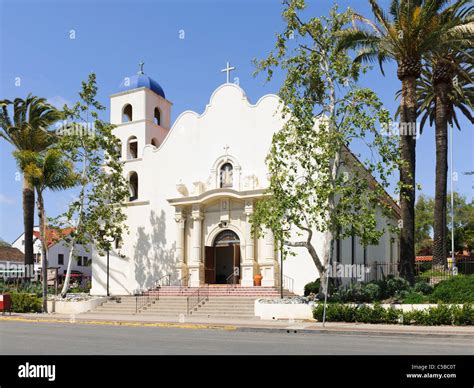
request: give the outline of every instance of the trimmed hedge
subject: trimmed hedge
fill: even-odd
[[[406,312],[392,307],[388,308],[384,308],[380,304],[376,304],[372,307],[367,305],[348,305],[337,303],[331,303],[327,305],[326,314],[326,320],[329,322],[349,322],[372,323],[381,323],[392,324],[401,323],[405,325],[424,325],[428,326],[445,325],[474,325],[474,310],[471,304],[466,304],[462,307],[456,306],[441,305],[424,310],[414,310]],[[313,310],[313,317],[318,321],[322,321],[323,317],[324,305],[319,303]]]
[[[21,313],[38,312],[42,312],[42,299],[38,297],[34,294],[22,293],[10,293],[11,296],[13,312]]]
[[[393,308],[385,309],[380,304],[376,304],[372,307],[367,305],[358,305],[354,306],[336,303],[331,303],[327,305],[326,314],[326,320],[336,322],[350,322],[373,323],[398,323],[400,315],[400,311]],[[313,316],[317,321],[322,321],[323,317],[324,305],[320,304],[313,309]]]

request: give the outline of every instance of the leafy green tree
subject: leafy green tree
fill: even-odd
[[[355,25],[340,34],[339,47],[359,49],[355,61],[378,62],[383,73],[382,64],[388,60],[397,61],[397,75],[402,84],[399,133],[400,151],[403,162],[400,167],[400,201],[402,224],[400,236],[400,255],[401,275],[412,283],[414,282],[415,232],[415,158],[417,127],[417,108],[416,85],[422,71],[422,60],[426,55],[443,49],[451,45],[472,40],[472,29],[469,25],[469,21],[461,21],[456,18],[445,18],[440,15],[446,8],[447,0],[391,0],[388,14],[381,8],[376,0],[369,0],[376,21],[374,22],[360,15],[354,14],[354,21],[361,21],[363,26]]]
[[[471,250],[474,249],[474,200],[468,201],[464,196],[455,191],[454,198],[454,230],[455,252],[461,252],[465,249]],[[434,228],[434,199],[424,195],[420,195],[416,204],[416,234],[417,254],[422,255],[432,255],[432,239]],[[446,203],[448,218],[446,233],[447,238],[446,247],[447,252],[451,251],[451,235],[452,225],[450,217],[451,207],[451,194],[448,193]]]
[[[46,99],[28,95],[26,99],[16,98],[13,102],[7,99],[0,101],[0,137],[12,144],[16,151],[24,152],[42,152],[54,142],[54,131],[49,130],[51,126],[61,119],[62,113],[46,102]],[[23,175],[23,189],[22,193],[23,203],[23,213],[25,249],[25,265],[32,269],[34,263],[33,246],[34,213],[35,209],[35,193],[34,188],[29,180]],[[12,105],[13,113],[10,117],[9,108]]]
[[[58,226],[65,227],[72,227],[75,231],[69,235],[68,242],[71,247],[66,275],[61,294],[65,296],[69,286],[72,260],[75,254],[75,248],[78,243],[84,245],[91,243],[101,251],[111,249],[111,239],[120,239],[126,228],[124,224],[125,216],[122,205],[129,197],[129,190],[123,174],[123,164],[120,159],[120,142],[113,134],[114,126],[99,118],[99,113],[106,109],[96,100],[97,90],[95,73],[90,73],[87,81],[82,81],[82,89],[79,94],[80,99],[72,108],[64,106],[64,115],[66,120],[58,130],[59,138],[58,145],[74,166],[75,171],[79,178],[79,194],[70,205],[66,213],[57,217],[55,221]]]
[[[270,229],[286,254],[291,253],[291,247],[299,247],[307,250],[313,260],[321,279],[320,292],[324,293],[326,289],[328,263],[331,257],[334,239],[352,235],[359,236],[364,245],[376,244],[384,231],[377,228],[377,210],[389,216],[394,204],[384,190],[388,185],[388,176],[397,168],[398,158],[396,138],[382,135],[381,126],[389,126],[389,114],[372,90],[356,86],[356,82],[362,66],[353,62],[346,52],[336,50],[336,36],[353,15],[350,11],[338,13],[337,6],[333,8],[329,16],[302,21],[299,14],[305,7],[304,1],[286,1],[283,14],[286,24],[285,31],[277,36],[276,50],[263,60],[256,62],[257,72],[265,71],[270,80],[276,67],[287,74],[279,93],[282,102],[281,113],[285,123],[282,129],[274,134],[270,151],[266,160],[271,179],[267,199],[257,202],[252,219],[254,233],[265,234],[265,228]],[[347,147],[352,144],[368,148],[370,157],[362,163]],[[318,232],[325,236],[325,248],[323,253],[317,251],[314,238]],[[379,184],[372,176],[378,176]]]
[[[68,189],[76,185],[78,176],[73,171],[72,163],[65,159],[61,150],[56,148],[49,148],[45,152],[17,151],[14,154],[22,171],[24,171],[25,177],[36,190],[37,198],[37,206],[39,221],[39,231],[42,250],[43,300],[43,312],[47,314],[47,231],[48,227],[46,219],[45,203],[43,195],[45,190],[48,189],[55,191]]]
[[[468,201],[465,196],[455,192],[454,195],[454,248],[455,252],[461,252],[465,249],[471,252],[474,248],[474,200]],[[449,218],[448,219],[447,244],[449,252],[451,249],[451,232],[453,225]],[[448,193],[447,200],[447,213],[450,214],[451,210],[451,193]]]
[[[432,255],[432,234],[433,230],[434,208],[434,199],[422,194],[419,196],[415,206],[415,237],[416,255]]]

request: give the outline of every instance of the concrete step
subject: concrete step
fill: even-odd
[[[202,314],[191,314],[193,315],[189,315],[189,317],[194,318],[203,318],[201,319],[208,318],[217,318],[228,319],[247,320],[251,320],[255,318],[254,315],[214,315],[208,314],[210,315]]]
[[[125,296],[110,300],[95,309],[91,314],[103,314],[108,316],[119,315],[136,315],[163,317],[180,318],[184,316],[189,316],[204,318],[217,318],[221,317],[227,319],[254,319],[254,308],[255,300],[264,297],[271,297],[280,295],[272,288],[264,289],[264,296],[260,291],[257,296],[254,289],[245,289],[240,287],[234,288],[229,294],[227,287],[218,288],[220,287],[212,288],[208,295],[209,299],[202,302],[199,306],[195,307],[191,313],[187,315],[188,300],[188,296],[192,295],[195,289],[187,289],[187,293],[172,294],[179,288],[165,287],[158,292],[150,292],[150,303],[141,307],[140,311],[136,314],[136,304],[137,300],[135,296]],[[165,288],[168,292],[163,292]]]

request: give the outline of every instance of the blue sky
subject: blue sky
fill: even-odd
[[[126,1],[106,0],[84,1],[0,0],[0,98],[25,97],[29,92],[48,98],[54,103],[74,102],[82,80],[93,70],[97,75],[100,101],[109,106],[108,96],[117,91],[122,78],[136,73],[140,59],[145,62],[144,71],[159,82],[165,91],[167,98],[173,102],[173,120],[183,111],[189,109],[202,112],[214,89],[225,81],[225,76],[220,71],[229,60],[237,69],[234,73],[252,103],[266,93],[277,93],[282,77],[278,76],[270,84],[265,84],[263,76],[253,78],[252,58],[263,58],[274,46],[276,33],[284,28],[279,1],[269,0]],[[0,237],[10,242],[22,232],[21,180],[16,179],[17,168],[11,154],[12,148],[0,140]],[[472,178],[461,173],[473,169],[473,129],[464,118],[462,132],[454,131],[454,169],[460,177],[454,188],[472,199]],[[435,147],[433,129],[426,128],[417,145],[417,180],[422,186],[422,193],[434,195]],[[400,85],[392,66],[388,66],[384,78],[376,68],[361,80],[362,85],[372,87],[393,113],[397,105],[394,96]],[[71,192],[47,193],[47,212],[52,216],[64,211],[72,196]],[[333,2],[324,0],[309,1],[308,15],[322,15],[327,13]],[[350,6],[366,16],[370,15],[366,0],[345,1],[338,2],[341,9]],[[20,86],[14,85],[17,77],[22,81]],[[70,39],[73,29],[76,39]]]

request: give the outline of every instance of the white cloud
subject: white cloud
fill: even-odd
[[[0,203],[7,204],[11,205],[16,203],[16,200],[13,198],[12,198],[0,193]]]

